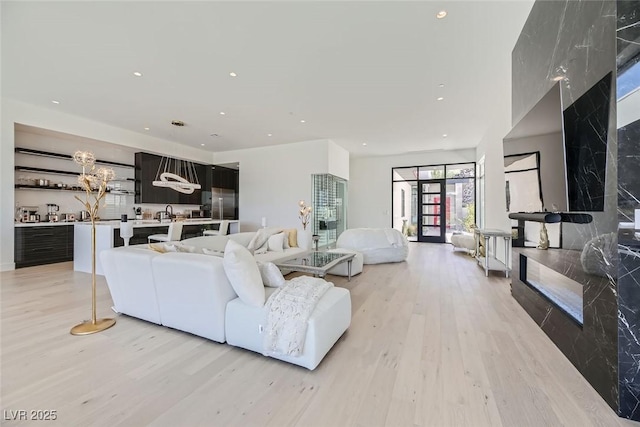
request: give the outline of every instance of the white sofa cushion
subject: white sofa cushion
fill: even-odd
[[[255,259],[259,262],[277,262],[277,261],[296,257],[296,256],[307,252],[307,250],[300,248],[289,248],[291,249],[286,249],[281,252],[268,251],[263,253],[254,254]]]
[[[261,307],[265,302],[265,292],[262,278],[255,259],[248,249],[233,240],[229,240],[226,245],[223,260],[224,270],[233,288],[243,302],[249,305]]]
[[[114,304],[113,308],[118,312],[162,325],[162,321],[157,299],[152,270],[152,261],[157,257],[161,257],[166,255],[149,249],[146,244],[114,248],[101,251],[100,257],[104,270],[105,276]]]
[[[219,342],[225,342],[225,315],[226,305],[229,301],[238,298],[236,293],[229,282],[224,270],[222,258],[202,254],[182,253],[164,253],[153,258],[152,266],[158,305],[162,318],[162,325],[184,331]]]
[[[284,246],[284,237],[285,237],[284,233],[278,233],[269,237],[268,242],[268,250],[270,251],[279,252],[283,252]]]
[[[258,266],[260,271],[263,283],[264,286],[277,288],[283,286],[285,282],[285,280],[280,270],[274,263],[270,262],[263,263],[258,261]]]
[[[332,287],[322,296],[308,320],[308,326],[302,354],[298,356],[280,355],[272,355],[271,357],[304,367],[311,370],[315,369],[330,349],[351,324],[351,302],[349,290],[338,287]],[[263,335],[265,330],[267,311],[266,307],[256,307],[247,305],[238,298],[231,301],[227,304],[225,327],[227,343],[231,345],[244,348],[255,352],[262,353],[264,349]],[[267,295],[271,295],[276,289],[267,287]]]

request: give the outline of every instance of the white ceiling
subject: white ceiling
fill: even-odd
[[[327,2],[2,2],[2,86],[3,96],[212,151],[219,151],[319,139],[332,139],[355,155],[384,155],[420,151],[475,147],[496,117],[502,117],[509,99],[511,52],[532,5],[533,1]],[[186,122],[184,129],[169,125],[174,118]],[[445,8],[449,16],[439,21],[434,15]],[[133,71],[142,71],[143,77],[134,77]]]

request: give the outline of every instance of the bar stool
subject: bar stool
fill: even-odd
[[[229,221],[227,220],[222,220],[219,225],[219,226],[218,230],[207,230],[203,231],[203,235],[227,235],[228,233],[229,225]]]
[[[121,222],[120,225],[120,236],[123,240],[124,242],[124,246],[129,246],[129,242],[131,237],[133,237],[133,224],[134,223],[126,221],[128,222]]]
[[[163,242],[173,241],[177,241],[181,240],[181,236],[182,232],[183,224],[182,222],[172,222],[169,226],[167,234],[156,234],[148,236],[148,242],[150,243],[153,241],[151,240]]]

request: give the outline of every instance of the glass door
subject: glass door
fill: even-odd
[[[445,243],[445,237],[446,214],[445,195],[445,179],[433,179],[431,180],[422,180],[418,181],[418,188],[419,192],[418,197],[418,216],[419,220],[418,233],[418,241],[422,242]]]

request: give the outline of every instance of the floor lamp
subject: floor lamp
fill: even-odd
[[[98,168],[96,171],[95,162],[95,158],[92,152],[78,151],[74,154],[73,158],[76,163],[82,166],[82,173],[78,178],[79,183],[85,191],[85,196],[83,201],[79,196],[75,196],[77,200],[81,202],[89,213],[91,221],[92,280],[92,315],[91,320],[83,322],[73,327],[70,332],[73,335],[86,335],[95,333],[109,328],[115,324],[115,319],[108,318],[100,319],[96,319],[96,227],[95,223],[98,217],[98,212],[100,201],[104,198],[108,182],[114,179],[115,175],[113,170],[109,168]]]

